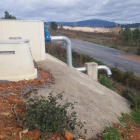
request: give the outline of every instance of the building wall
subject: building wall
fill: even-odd
[[[9,40],[9,37],[21,37],[22,39],[26,39],[30,40],[30,44],[32,55],[34,60],[37,61],[45,60],[45,48],[44,31],[44,22],[42,21],[33,21],[15,20],[0,20],[0,40]]]

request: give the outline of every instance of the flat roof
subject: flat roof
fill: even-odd
[[[17,20],[13,19],[0,19],[0,21],[18,21],[31,22],[44,22],[44,20],[23,20],[15,19]]]

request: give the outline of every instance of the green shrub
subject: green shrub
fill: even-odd
[[[140,126],[140,113],[136,112],[132,112],[131,114],[131,118]]]
[[[140,126],[140,113],[136,112],[137,111],[132,111],[131,114],[126,114],[122,113],[122,118],[120,118],[120,122],[123,123],[127,123],[131,121],[133,121],[133,123],[138,123],[136,124]],[[125,117],[125,121],[124,119]]]
[[[122,95],[127,99],[130,101],[131,108],[134,109],[139,112],[140,110],[140,96],[133,92],[127,89],[124,89],[122,92],[124,93]]]
[[[99,65],[103,65],[104,63],[102,61],[96,60],[94,61]]]
[[[118,50],[120,49],[116,46],[110,46],[110,48],[113,48]]]
[[[60,29],[63,30],[63,25],[60,25]]]
[[[127,70],[126,71],[125,73],[124,71],[124,77],[127,79],[131,77],[134,77],[134,73],[131,68],[131,71]]]
[[[114,85],[114,83],[112,83],[110,79],[105,76],[107,75],[101,75],[99,81],[101,84],[111,89]]]
[[[132,33],[129,27],[126,27],[123,33],[124,38],[126,46],[127,45],[132,45]]]
[[[126,53],[130,53],[130,50],[128,49],[125,50]]]
[[[136,54],[139,55],[140,55],[140,48],[138,48]]]
[[[52,23],[51,21],[50,28],[56,31],[58,28],[58,24],[57,23],[53,21]]]
[[[137,28],[132,32],[133,34],[133,39],[137,47],[140,46],[140,32],[139,28]]]
[[[102,136],[102,140],[120,140],[121,138],[119,133],[117,129],[118,128],[113,127],[115,128],[112,128],[106,127],[104,131],[104,134]]]
[[[35,97],[30,97],[26,98],[26,111],[25,115],[21,118],[21,122],[26,129],[33,130],[35,129],[40,131],[40,137],[43,138],[43,137],[53,135],[51,134],[56,133],[58,132],[64,134],[64,131],[67,130],[71,131],[75,129],[76,126],[80,127],[80,130],[83,126],[84,125],[80,122],[77,122],[77,119],[76,112],[73,111],[68,117],[67,113],[67,109],[69,108],[73,109],[74,108],[74,104],[67,101],[66,102],[64,105],[59,104],[58,101],[58,100],[62,100],[62,94],[59,94],[54,97],[53,97],[51,93],[50,93],[47,100],[44,96],[39,97],[36,95],[33,96]]]
[[[126,99],[131,100],[130,94],[131,95],[132,95],[132,91],[131,91],[126,88],[124,89],[123,89],[122,93],[124,94],[122,94]]]

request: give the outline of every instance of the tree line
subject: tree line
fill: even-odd
[[[6,11],[5,12],[5,16],[0,19],[16,19],[16,17],[11,15]]]
[[[138,28],[137,28],[133,30],[132,30],[128,27],[127,27],[123,30],[122,28],[119,33],[120,33],[124,41],[125,45],[132,46],[140,47],[140,29]]]

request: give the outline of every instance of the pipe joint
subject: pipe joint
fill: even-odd
[[[108,77],[111,77],[112,76],[112,72],[111,71],[107,66],[101,65],[99,67],[98,65],[98,70],[102,70],[106,71]]]
[[[70,67],[75,69],[79,71],[85,71],[88,69],[85,67],[74,68],[72,64],[72,56],[71,41],[69,40],[70,39],[64,36],[49,36],[49,32],[46,26],[45,28],[45,42],[56,41],[64,41],[66,43],[67,53],[67,65]],[[107,74],[108,77],[111,77],[112,74],[109,68],[103,65],[99,65],[101,66],[98,66],[98,70],[105,70]]]

